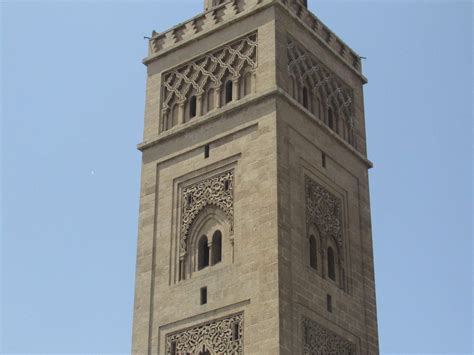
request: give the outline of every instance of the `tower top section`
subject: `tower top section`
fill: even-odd
[[[229,0],[204,0],[204,10],[207,11],[213,8],[223,4],[225,2]],[[304,6],[306,9],[307,7],[307,0],[290,0],[287,2],[298,4]]]
[[[328,47],[366,81],[362,74],[361,57],[309,10],[307,0],[204,0],[204,12],[170,29],[160,33],[153,31],[149,43],[149,54],[144,60],[144,64],[149,64],[157,58],[170,50],[187,42],[224,27],[228,24],[250,16],[271,6],[277,6],[282,7],[288,11],[323,43]]]

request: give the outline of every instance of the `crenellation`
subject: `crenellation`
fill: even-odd
[[[154,56],[165,50],[169,49],[175,45],[212,30],[216,30],[220,27],[231,21],[235,21],[240,16],[247,16],[252,12],[271,4],[278,4],[282,5],[287,9],[302,23],[316,35],[320,38],[351,67],[358,72],[362,72],[360,56],[349,47],[326,26],[304,5],[298,2],[287,0],[261,0],[257,1],[233,0],[221,2],[221,4],[211,8],[205,12],[167,31],[160,33],[153,33],[150,40],[149,53],[149,58]]]

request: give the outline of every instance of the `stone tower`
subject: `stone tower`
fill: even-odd
[[[359,56],[307,9],[306,0],[204,0],[204,13],[165,32],[152,34],[145,63],[148,73],[144,136],[139,148],[143,153],[133,338],[133,354],[203,355],[232,354],[378,354],[378,344],[368,179],[368,170],[372,165],[367,158],[363,94],[364,78]]]

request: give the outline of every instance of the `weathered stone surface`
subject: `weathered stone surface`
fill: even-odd
[[[200,354],[301,354],[305,353],[378,354],[378,339],[367,170],[372,166],[366,156],[363,86],[366,81],[362,75],[358,56],[308,11],[305,0],[245,0],[217,1],[205,0],[206,12],[164,33],[154,35],[146,63],[148,71],[144,139],[139,146],[143,156],[132,353],[137,354]],[[310,235],[314,236],[314,266],[310,265]]]

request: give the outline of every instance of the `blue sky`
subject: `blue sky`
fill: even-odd
[[[162,31],[200,12],[203,1],[10,1],[1,1],[1,321],[0,352],[5,353],[126,353],[130,351],[140,167],[140,154],[135,148],[142,136],[146,71],[140,60],[146,55],[147,43],[142,38],[153,30]],[[365,58],[364,71],[370,82],[365,89],[369,158],[376,164],[370,175],[381,352],[385,354],[472,354],[472,132],[473,73],[472,62],[472,3],[465,1],[312,1],[309,8]]]

